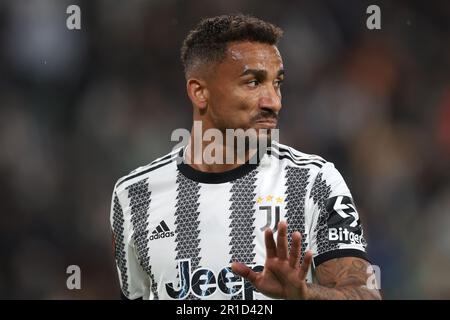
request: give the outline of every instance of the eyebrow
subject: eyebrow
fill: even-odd
[[[242,76],[248,75],[250,74],[255,76],[256,77],[263,78],[267,77],[267,71],[262,69],[247,69],[239,76],[243,77]],[[284,75],[285,72],[284,69],[280,69],[277,73],[277,77],[283,75]]]

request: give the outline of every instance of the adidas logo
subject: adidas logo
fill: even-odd
[[[172,237],[176,234],[172,231],[170,231],[170,230],[166,223],[162,220],[152,233],[149,238],[149,240],[155,240],[161,238]]]

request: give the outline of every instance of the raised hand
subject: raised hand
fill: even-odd
[[[263,272],[255,272],[242,263],[236,262],[232,263],[232,269],[236,274],[249,280],[256,289],[265,295],[273,298],[284,299],[309,299],[309,289],[306,283],[307,274],[312,261],[312,251],[307,251],[304,256],[303,262],[300,266],[301,248],[301,234],[297,231],[292,234],[292,242],[290,251],[288,254],[287,226],[286,222],[281,221],[278,226],[277,244],[275,243],[271,229],[269,228],[265,230],[266,260]]]

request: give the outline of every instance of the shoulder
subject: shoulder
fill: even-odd
[[[277,158],[281,161],[288,161],[291,166],[298,167],[314,167],[319,170],[328,163],[325,159],[317,155],[304,153],[296,149],[286,145],[273,141],[271,146],[268,150],[268,153],[273,157]]]
[[[155,173],[162,170],[172,163],[176,163],[176,160],[182,148],[182,147],[170,151],[171,152],[158,158],[154,160],[148,164],[137,168],[132,171],[128,174],[118,179],[113,190],[117,193],[119,193],[124,190],[130,185],[143,180],[147,179],[150,174]]]
[[[305,153],[286,145],[284,145],[274,141],[269,149],[269,154],[275,158],[282,162],[287,162],[286,165],[292,168],[304,168],[308,171],[311,178],[312,188],[314,189],[318,188],[323,189],[326,185],[326,189],[330,189],[332,194],[339,193],[349,194],[348,188],[341,174],[335,166],[333,162],[328,161],[318,155]],[[300,169],[293,169],[298,171]]]

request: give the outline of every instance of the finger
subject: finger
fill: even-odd
[[[292,241],[290,251],[289,260],[289,264],[291,268],[295,268],[299,265],[301,250],[301,234],[297,231],[292,234]]]
[[[269,228],[267,228],[264,233],[265,237],[266,255],[266,259],[268,258],[272,258],[276,257],[277,254],[275,241],[274,240],[272,230]]]
[[[288,257],[288,248],[287,231],[287,227],[286,222],[282,221],[280,221],[278,226],[277,245],[277,255],[279,259],[287,259]]]
[[[312,260],[313,255],[312,251],[308,250],[305,254],[300,268],[300,272],[299,276],[301,280],[305,280],[307,276]]]
[[[238,275],[249,280],[253,285],[256,281],[259,275],[259,273],[255,272],[250,268],[244,264],[237,262],[233,262],[231,266],[233,272]]]

